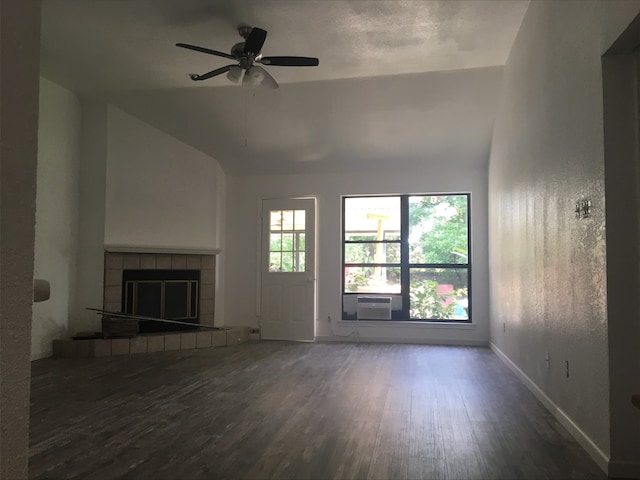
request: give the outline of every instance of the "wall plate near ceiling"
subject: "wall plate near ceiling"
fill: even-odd
[[[276,66],[292,66],[296,67],[307,66],[319,66],[319,58],[311,57],[287,56],[263,56],[261,51],[266,39],[267,31],[257,27],[240,26],[238,30],[244,41],[236,44],[231,48],[230,54],[199,46],[182,43],[177,43],[176,46],[237,61],[236,65],[232,64],[201,74],[189,74],[190,78],[195,81],[202,81],[226,73],[229,80],[235,83],[242,81],[243,86],[251,88],[259,85],[273,89],[278,88],[278,83],[267,71],[258,64]]]

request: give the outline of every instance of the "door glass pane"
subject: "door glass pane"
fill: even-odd
[[[431,319],[468,320],[468,268],[410,268],[410,318],[415,319]]]
[[[270,252],[270,256],[269,269],[270,272],[278,272],[282,271],[281,265],[282,266],[281,252],[277,251],[279,252]]]
[[[282,230],[293,230],[294,220],[293,218],[294,212],[290,210],[287,210],[282,212]]]
[[[282,228],[282,211],[278,210],[276,211],[271,211],[270,214],[270,227],[271,231],[275,231],[283,229]]]
[[[280,251],[282,248],[282,237],[280,233],[271,233],[270,236],[270,251]]]
[[[282,267],[281,271],[284,272],[292,272],[294,271],[293,266],[293,252],[283,252],[282,255]]]
[[[305,210],[278,210],[270,212],[269,254],[269,272],[305,272],[305,261]]]
[[[299,231],[304,231],[305,229],[305,214],[306,214],[305,210],[297,210],[295,211],[294,212],[294,230]]]
[[[285,251],[293,251],[294,249],[294,243],[293,238],[294,238],[292,233],[284,233],[282,236],[282,250]]]
[[[441,264],[468,264],[468,207],[466,195],[428,195],[426,196],[409,196],[409,263],[416,264],[434,263]]]

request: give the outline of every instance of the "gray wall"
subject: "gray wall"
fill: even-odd
[[[79,188],[79,168],[80,104],[78,98],[71,92],[41,77],[40,82],[40,101],[39,116],[35,252],[34,277],[50,281],[51,295],[50,300],[33,304],[32,339],[32,360],[52,355],[52,339],[67,337],[69,320],[72,315],[76,285]]]
[[[0,4],[0,142],[0,479],[27,479],[31,313],[33,274],[38,112],[39,37],[40,5],[38,1],[3,0]]]
[[[625,1],[584,1],[534,2],[530,5],[505,68],[504,86],[494,133],[489,173],[489,220],[491,291],[491,342],[557,407],[559,416],[567,418],[582,441],[604,468],[610,454],[607,289],[603,116],[603,94],[601,56],[639,11],[640,3]],[[591,218],[577,219],[574,214],[575,202],[585,198],[592,200],[593,212]],[[549,369],[544,361],[547,351],[550,355]],[[566,360],[570,366],[570,377],[566,378]]]

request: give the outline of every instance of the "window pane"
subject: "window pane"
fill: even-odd
[[[305,229],[305,210],[297,210],[295,211],[294,212],[294,230],[299,231],[304,231]]]
[[[293,251],[294,249],[294,240],[293,242],[294,235],[291,233],[284,233],[282,236],[282,250],[285,251]]]
[[[400,243],[349,243],[345,245],[345,263],[400,263]]]
[[[291,252],[283,252],[282,255],[282,267],[281,271],[284,272],[292,272],[294,271],[293,266],[293,253]]]
[[[427,263],[468,264],[468,208],[466,195],[433,195],[429,196],[409,196],[409,261],[413,264]]]
[[[272,252],[270,254],[269,271],[272,272],[278,272],[282,271],[281,264],[281,253],[279,252]]]
[[[293,218],[294,212],[290,210],[286,210],[282,212],[282,230],[293,230],[293,224],[294,226]]]
[[[358,198],[345,198],[345,239],[361,240],[365,239],[372,240],[379,240],[399,238],[400,226],[400,197],[362,197]],[[354,235],[363,238],[352,238]]]
[[[303,252],[300,253],[298,253],[298,267],[297,271],[300,272],[306,272],[305,253]]]
[[[270,230],[274,231],[278,231],[282,229],[282,211],[278,210],[275,210],[270,212]]]
[[[345,240],[348,241],[376,241],[376,233],[367,234],[359,233],[352,233],[346,232],[345,235]]]
[[[410,318],[415,319],[431,319],[468,320],[468,268],[411,268],[410,273]]]
[[[304,252],[306,248],[305,240],[305,233],[299,233],[297,234],[298,238],[298,246],[297,250],[302,251]]]
[[[388,267],[366,266],[364,267],[345,267],[345,292],[354,293],[400,293],[400,267]]]
[[[277,234],[272,233],[271,235],[270,233],[270,252],[279,251],[282,249],[281,234],[277,233]]]

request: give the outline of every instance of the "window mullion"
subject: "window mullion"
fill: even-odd
[[[409,259],[409,195],[403,195],[400,197],[401,207],[401,235],[400,233],[401,245],[400,259],[401,267],[401,285],[402,307],[402,319],[407,321],[410,317],[410,282]]]

